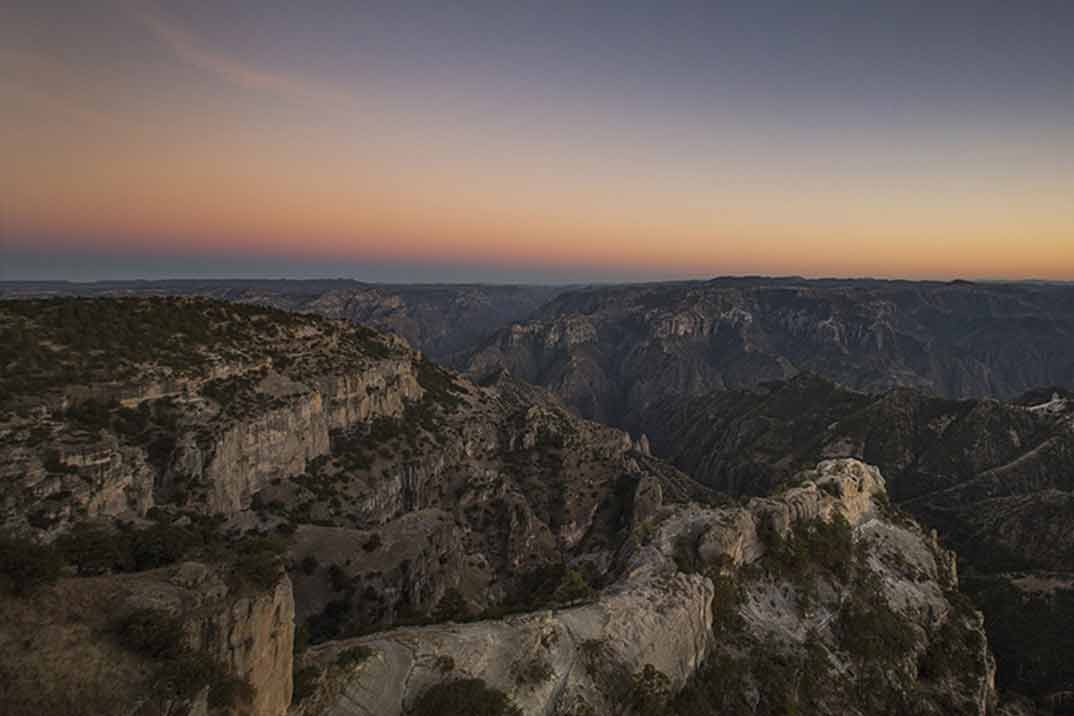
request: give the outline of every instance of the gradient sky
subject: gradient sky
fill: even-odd
[[[406,2],[56,2],[17,0],[0,11],[0,279],[198,276],[351,276],[367,280],[581,281],[650,279],[739,273],[1074,279],[1074,2],[918,2],[914,0],[822,2]]]

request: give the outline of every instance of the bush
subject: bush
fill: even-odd
[[[839,582],[845,582],[849,579],[860,550],[855,547],[852,528],[842,515],[836,514],[829,523],[819,518],[797,524],[792,532],[784,539],[771,526],[760,532],[766,546],[766,558],[773,562],[779,572],[799,581],[811,574],[827,574]]]
[[[580,573],[572,569],[568,569],[553,596],[555,601],[566,604],[572,604],[589,599],[592,595],[592,590]]]
[[[519,685],[536,686],[548,680],[553,675],[553,669],[547,660],[538,655],[534,655],[526,659],[516,663],[513,668],[513,673],[516,681]]]
[[[521,716],[521,710],[503,693],[488,687],[482,679],[460,679],[440,683],[426,690],[418,699],[412,711],[412,716]]]
[[[156,524],[146,529],[134,531],[129,534],[130,544],[130,567],[135,571],[149,570],[175,563],[200,542],[193,533],[183,528],[169,525]]]
[[[114,570],[125,571],[131,568],[130,540],[126,535],[120,535],[103,528],[79,528],[60,536],[55,544],[63,559],[76,568],[79,575],[100,575]]]
[[[454,588],[449,588],[439,601],[433,615],[434,620],[438,622],[457,621],[464,621],[471,616],[469,608],[464,597],[458,589]]]
[[[369,538],[362,546],[363,550],[367,552],[371,552],[377,550],[382,544],[382,539],[378,533],[373,533]]]
[[[177,658],[185,652],[183,623],[179,618],[163,611],[151,609],[139,609],[119,619],[113,626],[113,633],[121,645],[144,656],[154,658]]]
[[[312,576],[316,571],[319,565],[317,558],[312,555],[308,555],[301,561],[300,565],[301,571],[307,576]]]
[[[252,704],[256,689],[247,681],[233,677],[224,677],[213,683],[208,695],[208,705],[213,709],[224,709],[231,710]]]
[[[646,664],[641,672],[635,674],[629,700],[631,707],[631,713],[641,716],[661,716],[667,712],[666,708],[671,696],[671,684],[669,678],[650,664]]]
[[[0,588],[19,596],[28,594],[39,588],[54,583],[61,575],[62,561],[56,550],[48,546],[39,545],[26,539],[0,536]]]
[[[878,598],[863,603],[858,600],[850,601],[843,609],[839,616],[838,631],[841,638],[840,643],[852,654],[866,661],[886,661],[900,658],[914,647],[915,635],[911,626],[888,606],[883,600]]]
[[[341,667],[348,668],[356,666],[371,657],[374,652],[366,646],[360,645],[342,651],[337,654],[336,660],[336,664]]]
[[[329,601],[321,612],[310,616],[306,623],[309,644],[317,644],[339,637],[349,629],[353,605],[349,597]]]
[[[283,568],[282,556],[287,547],[286,541],[277,537],[256,536],[243,539],[235,547],[236,554],[235,573],[241,579],[263,589],[268,589],[275,585]]]
[[[215,686],[227,680],[219,664],[206,654],[200,653],[187,653],[176,658],[167,660],[158,671],[154,684],[154,690],[157,697],[169,700],[180,700],[189,699],[206,686]],[[225,685],[223,693],[218,694],[218,698],[231,696],[230,687]]]

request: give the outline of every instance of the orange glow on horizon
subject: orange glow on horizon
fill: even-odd
[[[135,13],[124,30],[139,35],[149,71],[124,75],[15,48],[0,51],[10,73],[0,73],[0,150],[10,171],[0,172],[0,248],[218,256],[227,255],[598,268],[648,275],[698,275],[734,273],[1074,279],[1074,138],[1065,124],[1046,137],[1019,127],[964,126],[960,118],[919,126],[792,122],[727,113],[701,117],[684,110],[638,104],[630,114],[606,99],[565,95],[513,109],[515,95],[474,81],[453,94],[436,83],[359,74],[361,81],[305,76],[282,63],[267,68],[218,47],[173,19]]]

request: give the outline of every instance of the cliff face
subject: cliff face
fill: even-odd
[[[181,503],[229,515],[248,508],[252,495],[270,482],[302,473],[309,462],[330,452],[330,434],[380,415],[401,416],[406,404],[421,399],[423,392],[417,378],[418,357],[399,340],[342,324],[198,301],[131,301],[93,302],[22,302],[0,309],[0,324],[42,334],[28,339],[31,350],[60,351],[54,343],[96,341],[87,346],[97,362],[91,367],[68,357],[44,370],[14,364],[0,397],[6,409],[0,421],[2,475],[12,484],[3,497],[4,526],[20,531],[38,530],[55,536],[71,523],[94,518],[144,516],[153,505]],[[100,320],[99,312],[111,311],[147,332],[178,314],[208,323],[210,335],[177,348],[120,346],[76,323],[50,336],[46,327],[72,307]]]
[[[282,574],[273,586],[252,593],[226,594],[210,606],[200,607],[187,621],[191,647],[209,655],[237,679],[247,682],[252,687],[253,697],[249,706],[252,713],[261,716],[275,716],[286,713],[292,699],[292,664],[295,611],[295,603],[290,579]],[[188,590],[205,590],[212,583],[212,576],[202,565],[188,563],[181,566],[173,580]]]
[[[379,416],[401,417],[407,401],[421,400],[422,389],[418,384],[413,363],[409,360],[385,360],[366,367],[359,373],[349,375],[305,378],[315,387],[306,388],[302,383],[289,382],[281,407],[236,420],[212,438],[208,447],[194,446],[199,454],[191,457],[179,450],[174,459],[177,463],[202,465],[202,470],[192,470],[183,476],[194,482],[204,481],[209,484],[208,507],[215,512],[232,513],[249,507],[251,496],[272,481],[303,473],[310,461],[329,453],[331,433]],[[272,389],[266,385],[274,376],[267,376],[258,387],[267,393]]]
[[[811,683],[830,685],[820,692],[796,696],[788,705],[819,713],[869,713],[870,699],[914,704],[938,712],[984,714],[992,699],[993,668],[978,613],[951,599],[957,585],[952,558],[910,522],[893,523],[880,512],[876,501],[884,495],[883,480],[874,468],[850,460],[822,463],[800,486],[739,508],[661,507],[654,516],[633,524],[635,538],[622,554],[620,576],[591,603],[499,620],[403,629],[318,647],[305,657],[307,666],[324,668],[319,690],[298,712],[305,714],[404,714],[435,683],[476,677],[507,694],[525,714],[621,713],[661,705],[675,713],[723,713],[720,703],[698,710],[714,669],[749,645],[753,655],[779,649],[791,661],[808,652],[818,660],[809,664]],[[878,672],[861,660],[859,640],[877,638],[875,625],[852,622],[861,606],[854,599],[879,599],[886,617],[884,637],[898,643],[890,662],[883,665],[891,676],[866,697],[855,686]],[[803,556],[800,575],[790,577],[779,567],[787,546],[813,529],[846,530],[827,554]],[[721,697],[754,712],[776,696],[766,691],[760,662],[743,666]],[[918,663],[944,647],[937,639],[940,632],[958,637],[958,664],[934,657],[929,675],[922,676]],[[340,654],[361,645],[369,654],[354,670],[334,668]],[[847,596],[837,592],[839,578],[870,585]],[[824,564],[811,572],[814,558]]]
[[[989,396],[1008,398],[1040,385],[1074,385],[1074,366],[1066,355],[1074,334],[1074,289],[1058,287],[859,281],[810,281],[794,279],[719,279],[709,282],[598,288],[570,291],[549,302],[530,319],[504,328],[472,354],[467,367],[477,375],[501,369],[552,390],[581,415],[634,429],[638,415],[660,399],[754,385],[764,381],[785,379],[803,370],[816,372],[853,388],[870,390],[901,386],[925,389],[950,398]]]

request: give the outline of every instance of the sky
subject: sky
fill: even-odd
[[[649,280],[735,274],[933,278],[1074,278],[1074,2],[951,1],[545,2],[338,2],[100,0],[90,3],[15,0],[0,8],[0,280],[198,277],[350,277],[375,281],[559,282]]]

